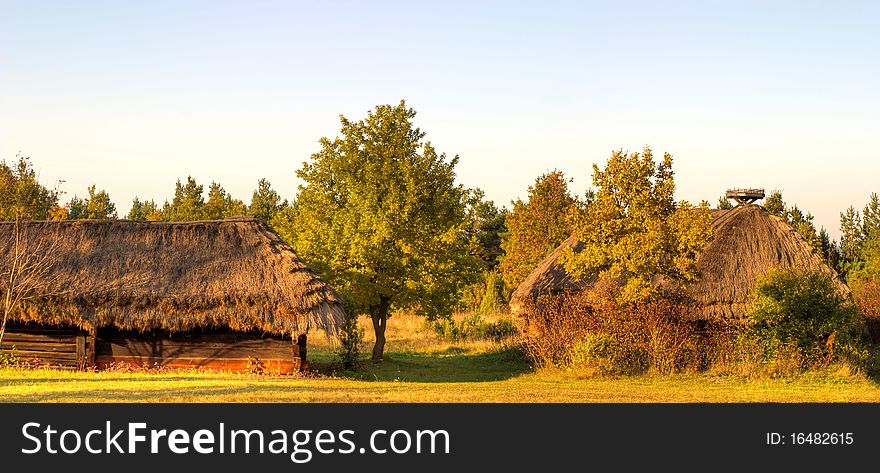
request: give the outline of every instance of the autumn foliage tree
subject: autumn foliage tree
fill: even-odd
[[[74,195],[71,200],[67,205],[67,218],[71,220],[90,219],[113,219],[117,218],[117,213],[115,205],[111,200],[109,194],[104,190],[97,190],[96,185],[94,184],[87,189],[88,195],[84,200]]]
[[[321,149],[296,172],[301,181],[290,230],[283,231],[299,256],[346,295],[356,310],[370,315],[376,338],[371,358],[378,361],[383,358],[387,320],[392,310],[406,308],[429,317],[448,315],[460,286],[473,282],[480,264],[468,249],[467,242],[462,236],[466,222],[466,196],[463,187],[455,183],[455,168],[458,158],[447,159],[424,140],[425,133],[413,125],[414,111],[401,102],[397,105],[379,105],[362,120],[354,122],[342,116],[340,137],[320,139]]]
[[[652,299],[659,292],[654,280],[659,276],[669,282],[683,286],[697,279],[696,255],[712,237],[712,217],[705,202],[699,207],[674,200],[675,183],[671,155],[665,154],[661,162],[655,162],[651,149],[647,147],[640,153],[613,152],[603,170],[594,164],[593,183],[597,190],[595,200],[583,210],[572,214],[573,234],[585,244],[584,249],[576,254],[570,250],[562,256],[562,264],[572,276],[582,279],[598,278],[618,282],[620,286],[616,296],[620,303],[633,304]]]
[[[565,177],[563,172],[555,170],[537,178],[534,184],[529,187],[527,201],[516,200],[506,219],[507,232],[503,237],[501,245],[504,252],[500,265],[504,283],[510,288],[516,288],[535,268],[539,262],[571,235],[571,230],[565,218],[572,209],[584,206],[568,189],[569,180]]]
[[[60,208],[58,204],[59,196],[57,189],[50,189],[40,183],[36,172],[30,159],[19,154],[14,162],[10,164],[0,160],[0,220],[12,221],[18,219],[44,220],[52,218]]]

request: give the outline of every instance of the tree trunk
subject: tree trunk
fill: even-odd
[[[2,322],[2,326],[0,326],[0,351],[2,351],[2,344],[5,334],[6,326],[7,324],[8,314],[5,310]]]
[[[375,335],[375,342],[372,353],[372,360],[375,362],[382,361],[384,353],[385,341],[385,331],[387,324],[387,319],[390,306],[390,298],[385,296],[380,296],[379,303],[370,307],[370,312]]]

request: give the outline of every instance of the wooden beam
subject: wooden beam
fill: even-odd
[[[76,337],[76,349],[75,353],[76,355],[77,365],[81,368],[85,368],[86,362],[86,339],[84,333],[79,333]]]

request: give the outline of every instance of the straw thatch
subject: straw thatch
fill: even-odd
[[[756,205],[745,205],[727,211],[713,210],[713,240],[697,255],[697,266],[700,277],[697,282],[687,287],[684,293],[697,303],[695,318],[713,320],[744,317],[748,309],[751,292],[757,279],[773,268],[823,272],[832,275],[839,292],[846,298],[852,297],[849,290],[836,273],[804,239],[785,222]],[[516,312],[542,294],[556,294],[586,287],[589,283],[574,281],[557,261],[565,247],[572,247],[578,252],[584,245],[572,237],[540,263],[536,269],[513,293],[510,305],[512,311]]]
[[[247,217],[226,220],[179,223],[148,223],[119,220],[105,221],[22,222],[21,233],[31,248],[54,253],[46,279],[49,283],[36,300],[26,303],[12,315],[13,320],[75,325],[91,331],[99,327],[112,326],[125,330],[165,330],[176,332],[202,328],[226,328],[237,331],[255,330],[275,334],[301,334],[315,328],[334,334],[344,321],[342,298],[310,270],[278,236],[262,222]],[[0,222],[0,271],[8,269],[15,227],[13,222]]]
[[[509,305],[511,312],[516,313],[522,309],[524,304],[546,294],[556,294],[580,289],[585,285],[575,279],[566,272],[559,260],[565,250],[572,248],[575,252],[579,252],[584,248],[584,244],[572,235],[547,256],[517,288],[512,295]]]

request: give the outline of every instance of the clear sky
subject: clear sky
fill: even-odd
[[[165,201],[177,179],[191,174],[204,185],[215,179],[236,196],[248,201],[259,177],[267,177],[286,198],[296,195],[295,171],[318,147],[319,138],[338,134],[338,115],[360,119],[373,105],[404,100],[418,111],[417,121],[440,152],[460,155],[459,180],[468,187],[481,187],[500,205],[522,196],[537,175],[557,167],[572,177],[579,194],[589,186],[592,162],[603,162],[614,148],[637,150],[645,145],[674,154],[679,199],[712,201],[730,186],[781,188],[787,200],[815,213],[817,223],[838,236],[838,213],[852,203],[862,207],[871,191],[880,191],[880,1],[849,2],[773,1],[624,2],[280,1],[0,2],[0,157],[10,161],[19,150],[32,157],[44,183],[64,179],[65,198],[82,193],[92,181],[108,191],[124,216],[134,195]]]

